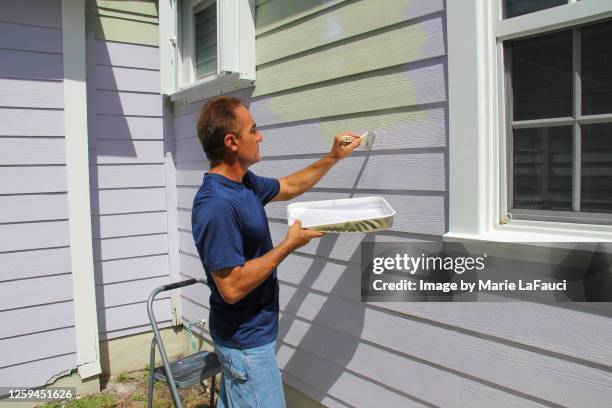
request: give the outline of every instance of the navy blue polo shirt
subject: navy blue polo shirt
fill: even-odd
[[[264,282],[235,304],[228,304],[222,298],[210,273],[219,269],[244,265],[249,260],[262,256],[273,248],[268,222],[264,207],[268,202],[278,194],[280,187],[279,180],[258,176],[248,170],[240,183],[214,173],[206,173],[202,183],[195,197],[192,209],[192,228],[195,244],[203,265],[211,292],[209,323],[211,336],[214,342],[222,346],[234,348],[253,348],[275,341],[278,330],[279,299],[278,292],[279,288],[275,269]]]

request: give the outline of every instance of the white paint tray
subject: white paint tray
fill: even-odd
[[[290,227],[297,219],[303,223],[301,227],[323,232],[347,232],[364,233],[389,229],[392,225],[393,218],[396,213],[383,197],[374,196],[369,197],[303,202],[290,204],[287,208],[288,223]]]

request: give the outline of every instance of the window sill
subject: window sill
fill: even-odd
[[[254,86],[255,80],[242,77],[240,73],[234,72],[229,73],[224,73],[201,79],[185,86],[176,92],[169,95],[173,102],[178,101],[186,104],[210,98],[242,89]]]
[[[496,226],[490,231],[478,234],[473,233],[449,232],[442,236],[445,241],[462,241],[466,240],[475,241],[508,242],[612,242],[612,226],[606,225],[576,224],[561,223],[540,221],[512,220],[510,223]]]

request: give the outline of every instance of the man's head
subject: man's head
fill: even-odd
[[[224,161],[231,163],[238,161],[246,167],[259,161],[260,159],[258,143],[264,139],[258,131],[249,111],[239,99],[234,97],[225,96],[211,100],[205,104],[200,114],[197,124],[198,137],[211,166],[214,167]]]

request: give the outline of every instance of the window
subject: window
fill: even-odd
[[[194,25],[195,45],[195,53],[194,66],[196,80],[209,75],[218,73],[217,60],[217,5],[216,0],[204,3],[194,11],[195,17]]]
[[[449,126],[449,228],[446,238],[522,241],[612,241],[612,83],[612,3],[594,0],[474,0],[469,2],[447,2]]]
[[[507,162],[511,169],[508,173],[508,211],[514,219],[522,219],[611,224],[612,220],[612,49],[612,20],[573,28],[504,43],[506,78],[507,107],[510,124],[507,138],[509,145]]]
[[[568,0],[504,0],[504,18],[510,18],[534,12],[569,3]]]
[[[167,0],[160,3],[160,52],[162,60],[162,75],[163,91],[171,96],[172,100],[188,103],[226,93],[254,85],[255,77],[255,7],[254,0]]]

